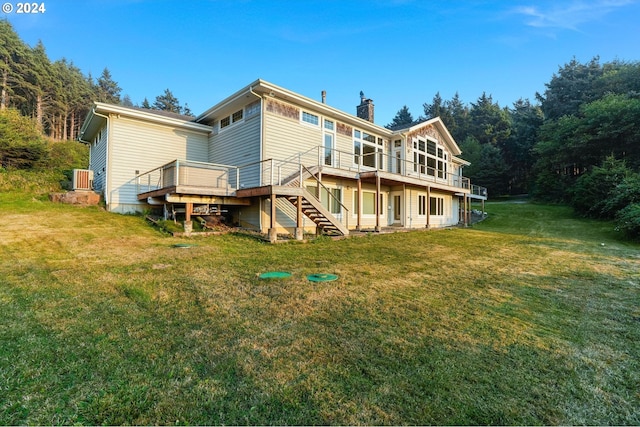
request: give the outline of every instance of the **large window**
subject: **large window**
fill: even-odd
[[[414,163],[413,170],[418,173],[445,179],[447,178],[447,153],[435,141],[418,139],[419,140],[413,142],[414,153],[413,154],[413,161]]]
[[[320,200],[322,205],[332,214],[337,215],[342,213],[342,190],[339,188],[330,188],[320,187]],[[308,186],[307,188],[313,195],[317,194],[317,186]]]
[[[362,215],[375,215],[376,213],[375,196],[376,192],[362,191]],[[359,196],[358,191],[354,191],[354,205],[353,210],[354,214],[358,214],[358,198]],[[384,194],[380,194],[379,204],[380,208],[380,215],[384,217],[384,209],[381,207],[384,206]]]
[[[430,197],[430,215],[439,216],[443,216],[444,214],[444,198],[440,197]]]
[[[384,162],[383,159],[383,151],[384,143],[383,139],[359,130],[355,129],[353,134],[354,138],[354,164],[382,170]]]
[[[426,196],[422,195],[419,195],[418,198],[418,215],[422,216],[426,215]]]

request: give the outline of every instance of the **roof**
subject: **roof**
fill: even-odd
[[[195,118],[197,123],[207,122],[214,118],[226,115],[232,113],[234,108],[239,108],[246,103],[247,98],[252,98],[257,100],[263,97],[267,98],[269,97],[295,103],[300,106],[312,109],[321,113],[327,117],[332,117],[349,123],[363,129],[383,135],[390,135],[390,131],[386,128],[369,121],[335,108],[325,103],[304,96],[261,79],[258,79],[252,83],[209,109]]]
[[[93,107],[88,114],[80,130],[79,140],[83,142],[88,142],[87,139],[91,139],[105,123],[106,119],[105,115],[114,114],[138,119],[154,123],[168,125],[180,128],[205,132],[211,132],[212,129],[208,126],[195,122],[193,117],[160,110],[155,110],[136,107],[127,107],[119,105],[105,103],[95,102]]]
[[[440,141],[447,144],[452,155],[457,156],[462,153],[459,147],[439,116],[422,121],[419,121],[403,127],[395,127],[393,131],[396,134],[408,134],[427,126],[432,125],[437,128],[444,137],[445,141]]]
[[[163,110],[151,109],[139,107],[125,107],[130,108],[141,111],[166,117],[173,118],[185,121],[195,121],[195,116],[184,115],[179,113],[172,112]]]

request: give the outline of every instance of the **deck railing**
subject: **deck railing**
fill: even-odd
[[[292,180],[297,180],[296,185],[302,186],[303,181],[308,177],[313,176],[320,169],[331,168],[358,173],[377,170],[417,179],[426,183],[437,183],[470,191],[474,195],[486,197],[488,189],[475,185],[471,185],[468,178],[449,172],[444,159],[440,168],[399,158],[382,152],[376,152],[364,154],[356,154],[318,146],[284,160],[268,159],[235,166],[180,160],[175,160],[138,176],[137,181],[137,190],[139,194],[174,186],[212,187],[225,189],[230,193],[238,189],[269,185],[283,185],[290,184]],[[305,168],[309,173],[304,173]]]
[[[236,183],[238,179],[238,168],[233,166],[182,160],[175,160],[138,176],[136,182],[138,194],[150,192],[164,188],[181,186],[200,187],[212,187],[222,189],[227,189],[229,194],[237,188]]]

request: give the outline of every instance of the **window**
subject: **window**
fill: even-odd
[[[444,214],[444,198],[438,197],[431,197],[430,200],[430,215],[441,216],[445,215]]]
[[[426,215],[426,196],[422,195],[419,195],[418,198],[418,215],[422,216]]]
[[[320,200],[322,205],[332,214],[337,215],[342,213],[342,190],[339,188],[328,188],[320,187]],[[308,186],[307,188],[310,193],[316,196],[317,192],[317,186]]]
[[[246,116],[249,117],[260,113],[260,101],[256,101],[246,106],[245,111],[246,109]]]
[[[413,143],[414,153],[413,159],[414,165],[413,170],[418,173],[445,179],[447,178],[447,155],[443,148],[438,145],[436,141],[428,140],[424,141],[419,139]]]
[[[220,121],[220,129],[223,129],[229,126],[242,120],[243,118],[243,110],[242,109],[235,112],[229,116],[221,118]]]
[[[333,142],[334,138],[333,134],[325,133],[324,138],[324,164],[328,166],[333,166]]]
[[[334,122],[329,120],[324,119],[324,128],[327,130],[333,131],[334,129]]]
[[[302,114],[302,121],[317,126],[319,125],[319,117],[316,115],[303,111]]]
[[[354,139],[354,162],[355,164],[383,170],[384,163],[383,159],[384,155],[383,146],[384,148],[384,143],[383,139],[359,130],[354,129],[353,135]]]
[[[376,192],[363,191],[362,196],[362,215],[375,215],[376,213],[375,196]],[[354,214],[358,214],[358,198],[359,196],[358,191],[354,191],[354,208],[353,210]],[[382,206],[384,206],[384,194],[380,194],[379,205],[381,209],[380,215],[384,217]]]

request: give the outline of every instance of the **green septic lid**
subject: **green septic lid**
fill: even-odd
[[[308,281],[318,282],[329,281],[333,281],[338,279],[338,276],[334,274],[312,274],[307,276]]]
[[[287,278],[291,276],[291,273],[285,272],[274,271],[272,272],[267,272],[263,273],[258,276],[261,279],[280,279]]]
[[[172,247],[177,248],[190,248],[195,246],[197,245],[192,244],[182,243],[178,243],[173,245],[172,246]]]

